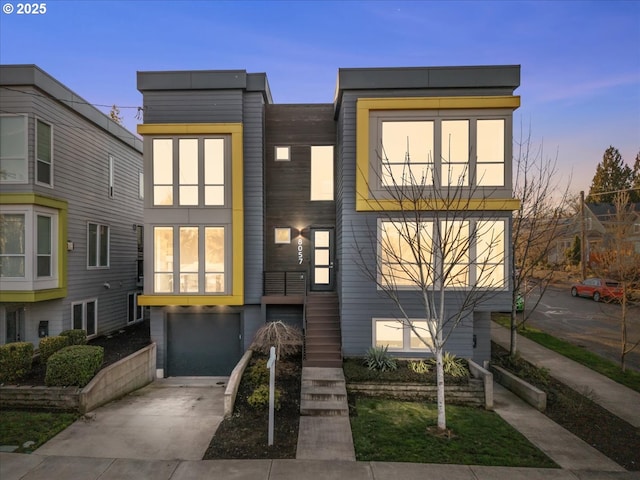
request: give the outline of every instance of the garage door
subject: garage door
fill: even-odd
[[[240,314],[169,314],[167,318],[167,376],[228,376],[242,355],[240,335]]]

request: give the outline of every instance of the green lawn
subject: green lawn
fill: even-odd
[[[30,452],[34,450],[63,430],[77,419],[78,415],[74,413],[59,413],[11,410],[0,410],[0,445],[15,445],[21,447],[15,452]],[[24,443],[32,440],[35,444],[27,448],[22,447]]]
[[[411,462],[504,466],[539,467],[558,468],[556,464],[496,414],[479,408],[448,405],[447,410],[447,427],[453,431],[453,438],[444,438],[428,433],[427,428],[437,424],[437,409],[435,404],[392,400],[377,398],[358,398],[356,404],[357,416],[350,417],[357,461],[370,461]]]
[[[602,357],[583,348],[552,336],[540,330],[527,326],[518,330],[522,336],[534,341],[547,348],[588,367],[593,370],[606,376],[611,379],[636,391],[640,392],[640,373],[629,369],[623,372],[617,363],[613,362]],[[509,328],[509,316],[505,314],[493,314],[492,319],[503,326]]]

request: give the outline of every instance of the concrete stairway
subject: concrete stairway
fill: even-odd
[[[310,416],[349,416],[345,379],[342,368],[303,367],[302,376],[300,414]]]
[[[305,367],[319,367],[342,368],[341,335],[338,301],[337,293],[332,292],[322,293],[310,293],[307,297],[305,309],[306,320],[305,339],[305,357],[303,363]]]
[[[349,413],[344,375],[341,368],[303,367],[302,378],[300,412],[301,413],[296,458],[311,460],[346,460],[355,461],[355,454],[349,418]]]

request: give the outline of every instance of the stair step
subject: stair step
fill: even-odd
[[[344,400],[322,401],[301,399],[300,410],[301,415],[307,415],[316,416],[320,415],[325,416],[348,416],[349,411],[347,402]]]
[[[332,359],[334,360],[326,359],[303,359],[303,367],[324,368],[341,368],[343,363],[341,359]]]

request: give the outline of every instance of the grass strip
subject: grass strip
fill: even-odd
[[[27,411],[18,410],[0,410],[0,445],[12,445],[20,447],[14,452],[19,453],[28,453],[33,451],[50,439],[66,428],[78,418],[78,414],[72,413]],[[29,441],[35,442],[34,444],[27,447],[22,446]]]
[[[548,334],[538,329],[528,326],[524,326],[517,329],[520,335],[583,365],[623,385],[636,391],[640,392],[640,373],[628,368],[624,373],[618,364],[602,357],[581,347]],[[492,319],[506,328],[510,328],[510,320],[508,315],[504,314],[494,314]]]
[[[435,404],[375,398],[358,397],[356,401],[357,415],[351,417],[351,422],[357,461],[368,461],[407,462],[549,468],[558,468],[556,464],[495,413],[478,408],[452,405],[447,406],[447,426],[452,432],[451,437],[436,435],[426,429],[437,425],[437,409]]]

